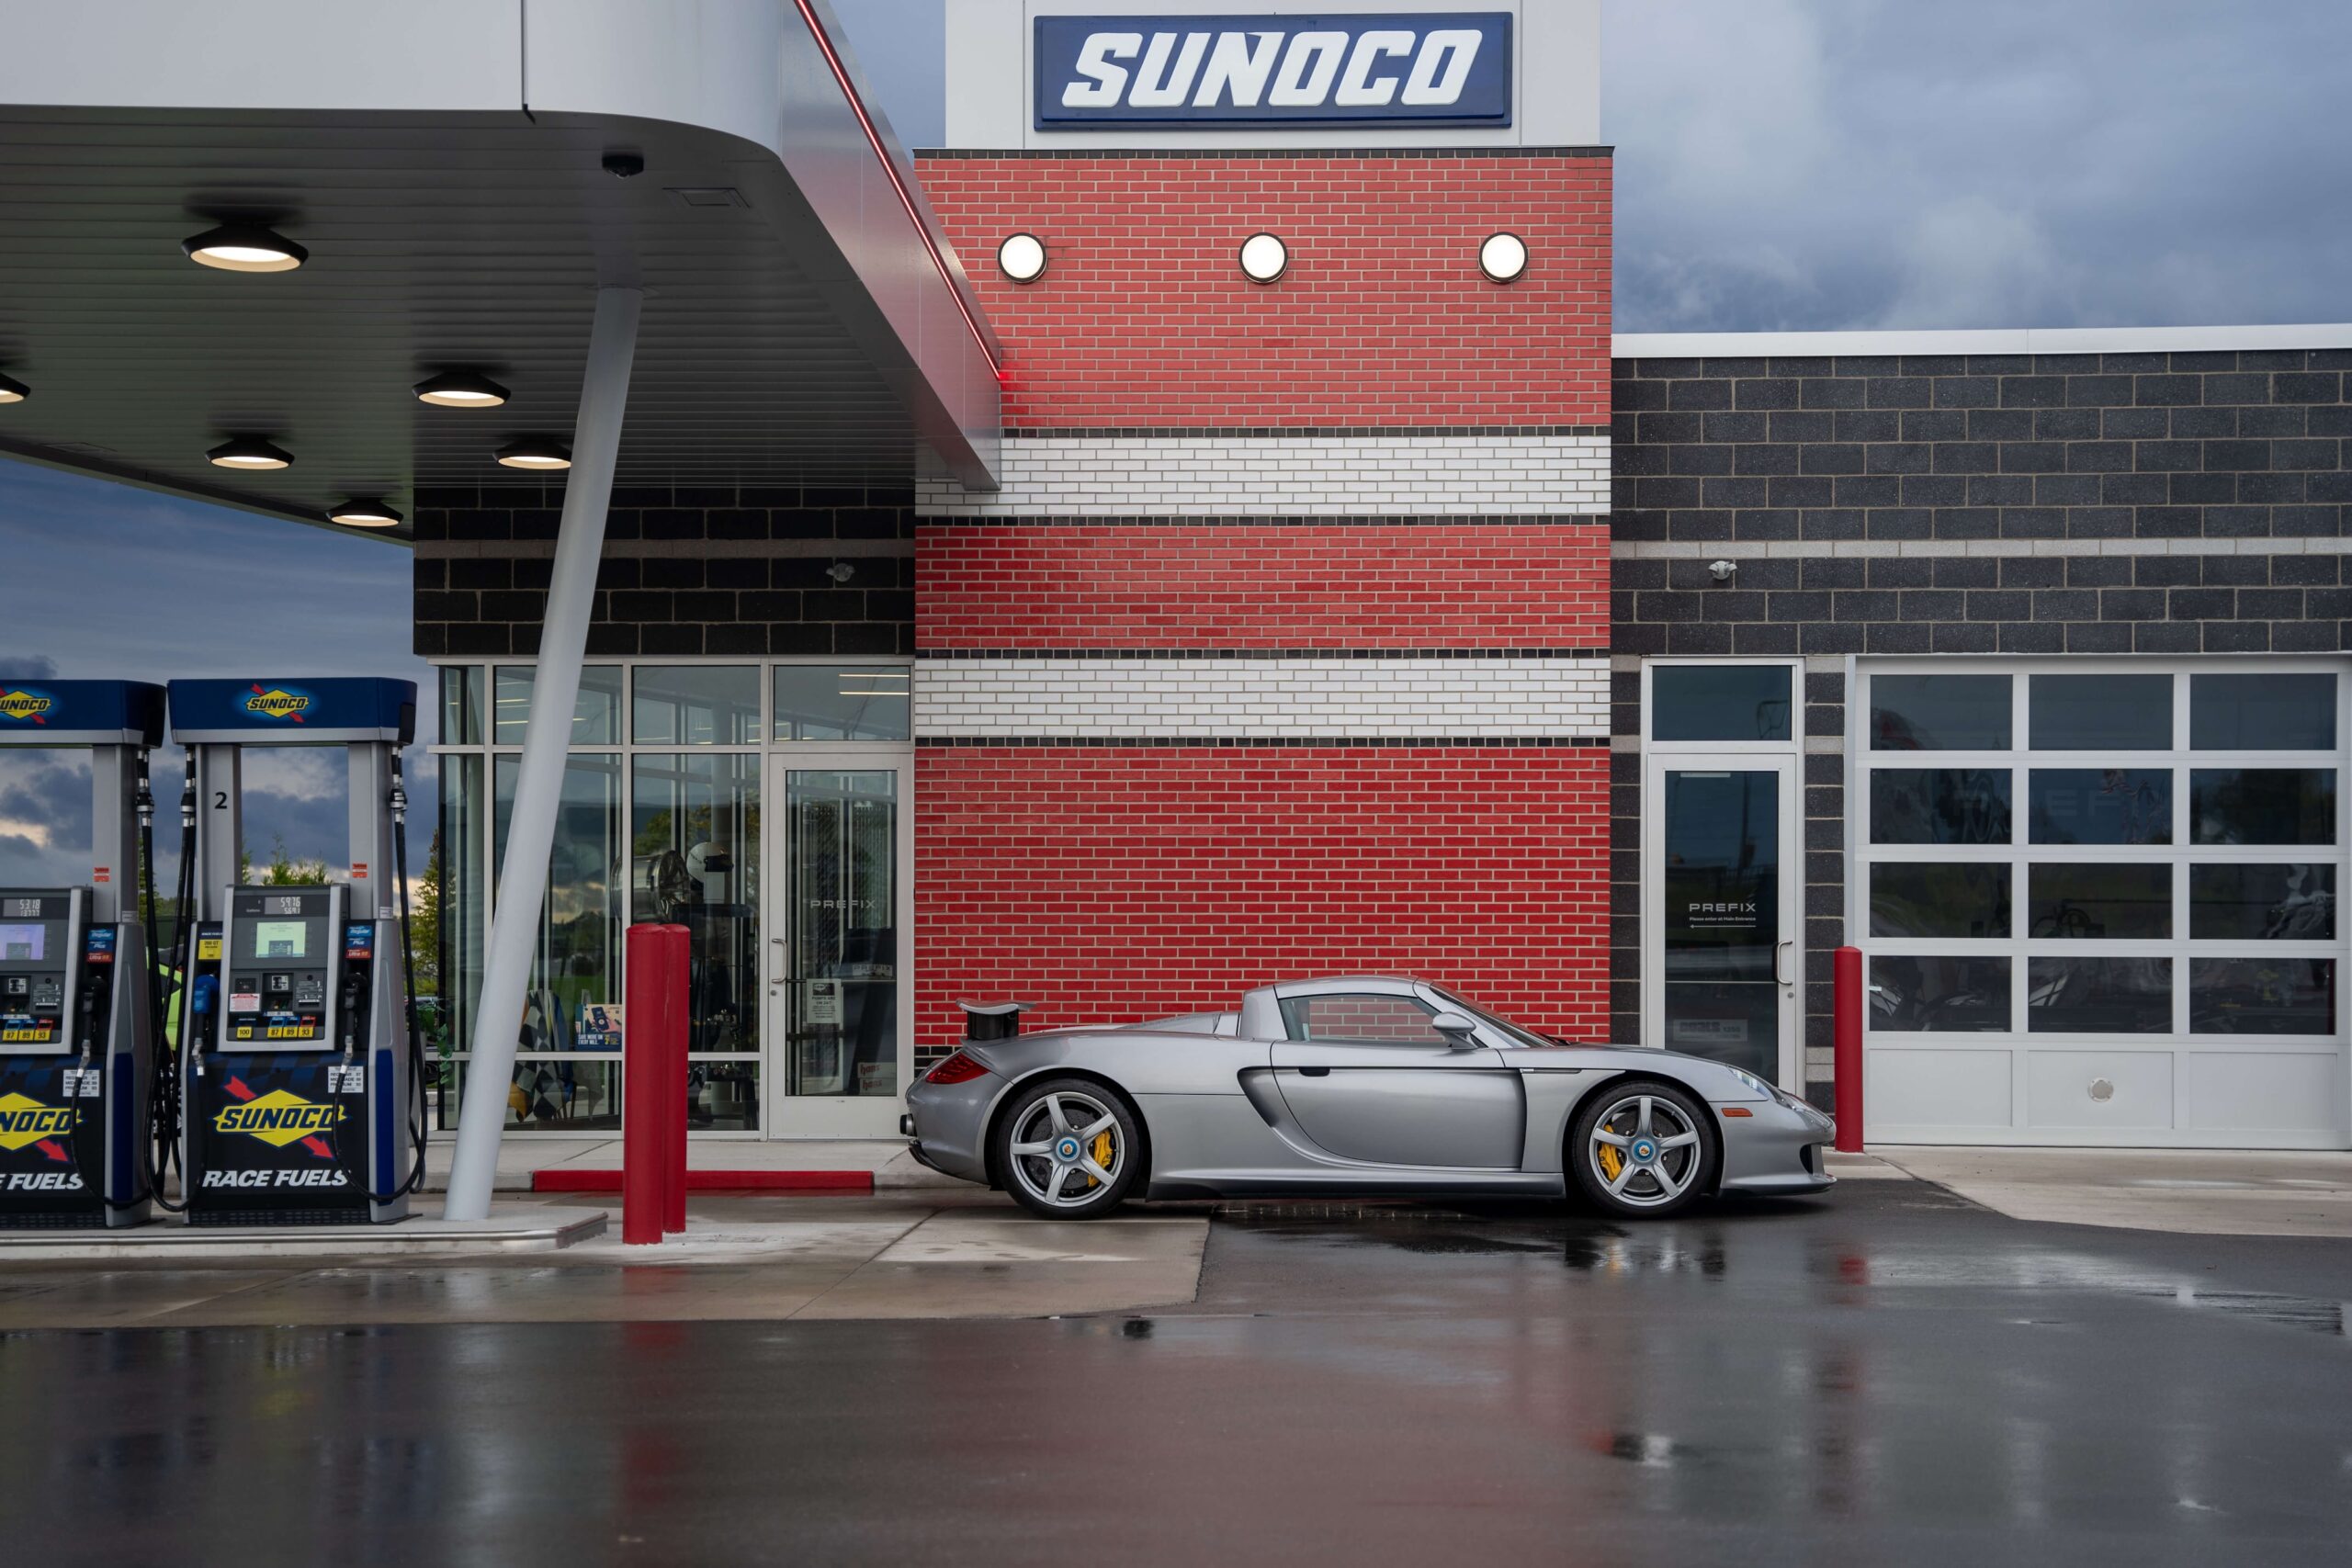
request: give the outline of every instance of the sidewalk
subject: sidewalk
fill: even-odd
[[[826,1172],[870,1174],[874,1190],[968,1186],[915,1163],[901,1140],[858,1140],[787,1141],[689,1138],[687,1145],[688,1171]],[[511,1135],[502,1140],[494,1188],[501,1192],[532,1191],[534,1173],[540,1171],[620,1171],[623,1144],[617,1136],[580,1138]],[[454,1144],[436,1139],[428,1149],[426,1191],[446,1191]]]
[[[2352,1152],[2112,1149],[1871,1145],[1867,1156],[1835,1156],[1829,1168],[1842,1180],[1868,1175],[1904,1175],[1936,1183],[1973,1202],[2015,1219],[2186,1234],[2352,1238]],[[1883,1167],[1869,1171],[1865,1160]]]

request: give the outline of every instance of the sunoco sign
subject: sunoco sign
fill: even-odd
[[[1511,16],[1498,12],[1141,17],[1043,17],[1035,19],[1035,127],[1045,130],[1142,127],[1232,128],[1367,125],[1396,121],[1459,126],[1508,126],[1511,119]]]

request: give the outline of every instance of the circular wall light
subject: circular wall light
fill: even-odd
[[[1034,282],[1044,274],[1047,265],[1047,253],[1042,241],[1033,233],[1016,232],[1005,238],[998,248],[997,260],[1000,270],[1012,281],[1023,284]]]
[[[294,270],[305,263],[309,254],[303,246],[261,225],[231,222],[186,239],[182,247],[190,259],[207,267],[245,273],[270,273]]]
[[[1245,276],[1258,284],[1271,284],[1283,276],[1287,268],[1287,248],[1283,241],[1272,233],[1261,231],[1251,235],[1242,243],[1238,254],[1239,265]]]
[[[372,499],[354,498],[331,509],[327,514],[331,522],[350,526],[379,528],[398,526],[402,521],[401,514],[382,502]]]
[[[0,404],[21,403],[30,397],[30,389],[25,384],[7,376],[0,375]]]
[[[496,452],[496,460],[500,465],[511,468],[542,471],[565,469],[571,466],[571,460],[568,448],[560,443],[546,438],[523,438],[510,443]]]
[[[261,471],[283,469],[292,466],[293,456],[266,439],[255,436],[238,436],[213,447],[207,452],[208,460],[215,466],[242,470]]]
[[[471,371],[449,371],[434,376],[415,386],[413,391],[421,401],[436,406],[472,409],[497,407],[505,403],[511,395],[507,389],[486,377]]]
[[[1528,246],[1521,237],[1509,231],[1501,231],[1490,235],[1482,242],[1478,254],[1478,264],[1483,274],[1492,282],[1510,283],[1520,277],[1525,271],[1529,259]]]

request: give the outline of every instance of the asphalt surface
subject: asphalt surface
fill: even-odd
[[[0,1532],[8,1562],[399,1564],[1252,1562],[2233,1563],[2352,1560],[2352,1241],[2165,1235],[2014,1222],[1918,1182],[1849,1182],[1825,1201],[1716,1208],[1679,1223],[1622,1227],[1558,1209],[1238,1205],[1218,1212],[1195,1304],[1148,1315],[967,1322],[636,1323],[48,1331],[0,1335]]]

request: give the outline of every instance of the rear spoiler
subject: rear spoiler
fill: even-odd
[[[1035,1005],[1016,1001],[980,1003],[958,998],[957,1004],[966,1016],[965,1038],[968,1041],[982,1043],[1014,1037],[1021,1032],[1020,1014]]]

